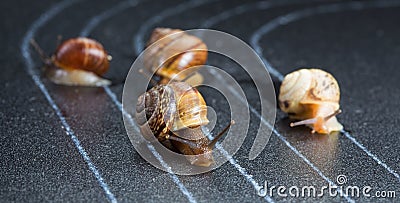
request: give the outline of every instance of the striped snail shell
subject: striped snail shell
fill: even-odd
[[[335,116],[341,112],[339,103],[340,99],[340,90],[336,79],[329,73],[319,69],[300,69],[285,76],[285,77],[280,88],[279,101],[280,108],[285,112],[288,113],[290,118],[303,121],[291,123],[291,126],[306,125],[312,128],[314,133],[328,134],[334,131],[339,131],[343,129],[343,127],[337,120]]]
[[[171,80],[181,81],[191,74],[191,71],[179,74],[178,73],[191,67],[195,66],[204,65],[206,62],[208,54],[206,45],[202,40],[179,29],[161,28],[156,28],[153,32],[147,44],[148,50],[146,50],[144,58],[144,65],[148,70],[152,72],[156,71],[156,75],[161,77],[160,84],[165,84]],[[202,80],[201,76],[198,80]],[[196,83],[200,83],[203,81],[199,81]],[[156,42],[157,44],[151,45]]]
[[[187,157],[191,164],[208,167],[213,163],[212,149],[216,142],[228,128],[219,134],[214,140],[210,141],[201,130],[201,126],[208,124],[207,113],[207,106],[202,96],[197,89],[192,87],[188,84],[183,82],[172,82],[167,85],[157,85],[139,97],[136,109],[136,118],[141,130],[142,135],[148,140],[153,140],[154,137],[165,146],[170,149],[185,155],[200,155]],[[146,131],[145,123],[149,125],[151,132]]]
[[[100,86],[109,85],[111,82],[100,77],[109,69],[109,61],[111,58],[100,43],[92,39],[82,37],[65,40],[59,45],[51,58],[47,57],[34,40],[30,43],[34,46],[41,56],[46,66],[46,74],[52,82],[57,84],[68,85],[93,86]]]

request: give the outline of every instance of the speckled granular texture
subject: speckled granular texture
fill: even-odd
[[[260,44],[264,51],[264,55],[277,70],[285,75],[299,67],[321,67],[334,75],[341,88],[341,106],[343,113],[337,118],[356,140],[395,172],[400,173],[399,115],[400,87],[398,65],[400,61],[400,7],[331,13],[313,16],[282,26],[261,38]],[[15,0],[1,2],[2,30],[0,40],[3,51],[0,57],[1,68],[0,115],[1,140],[0,171],[0,202],[42,202],[46,201],[97,202],[110,201],[90,169],[44,96],[28,74],[20,50],[22,39],[30,26],[41,14],[59,2]],[[43,82],[115,198],[121,202],[187,202],[188,200],[168,174],[151,166],[136,152],[129,140],[124,127],[121,113],[102,88],[57,87],[43,77]],[[304,127],[290,128],[286,115],[278,111],[275,127],[282,136],[328,178],[336,183],[336,177],[341,174],[346,175],[348,180],[345,185],[370,186],[377,190],[397,190],[396,198],[353,198],[360,201],[400,201],[400,179],[389,172],[343,134],[324,136],[310,134],[310,129]],[[258,184],[263,185],[265,179],[269,185],[299,186],[312,185],[318,188],[329,184],[277,136],[272,135],[266,148],[254,161],[248,161],[247,156],[260,121],[253,113],[249,134],[245,143],[234,158]],[[110,70],[105,76],[117,83],[124,80],[131,64],[136,57],[134,53],[133,38],[143,22],[167,9],[186,2],[177,0],[167,1],[158,0],[142,2],[135,7],[124,10],[101,23],[89,35],[100,41],[113,57]],[[239,171],[228,162],[216,170],[205,174],[193,176],[177,176],[197,202],[252,202],[265,200],[257,195],[253,187]],[[35,33],[35,38],[48,54],[55,49],[57,35],[61,34],[64,38],[77,37],[90,18],[116,5],[119,1],[85,1],[76,3],[62,11]],[[248,42],[253,32],[273,18],[295,10],[317,6],[323,3],[305,3],[278,7],[267,10],[253,10],[216,24],[212,28],[228,32]],[[170,27],[183,29],[196,28],[212,16],[244,3],[238,0],[221,1],[201,5],[162,19],[156,26]],[[216,108],[219,118],[217,132],[229,121],[229,112],[224,99],[212,92],[203,91],[206,102]],[[230,63],[220,65],[235,77],[241,84],[253,106],[259,105],[256,93],[250,80]],[[301,198],[297,199],[280,197],[275,193],[272,199],[276,201],[347,201],[343,197]],[[123,84],[116,84],[110,88],[121,99]],[[37,54],[32,53],[37,71],[41,66]],[[274,85],[279,85],[279,81],[274,77]],[[147,40],[151,30],[144,35]]]

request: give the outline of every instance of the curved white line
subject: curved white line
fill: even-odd
[[[136,54],[139,56],[144,47],[144,34],[155,24],[162,21],[165,18],[169,16],[175,15],[180,12],[182,12],[190,8],[202,5],[202,4],[212,2],[216,0],[209,0],[207,1],[192,1],[178,5],[177,7],[172,7],[169,9],[165,10],[161,14],[150,19],[140,28],[138,33],[135,36],[134,44],[135,46]],[[225,149],[221,146],[216,145],[217,149],[219,149],[228,159],[231,164],[247,179],[247,181],[251,183],[256,190],[260,188],[259,184],[252,178],[252,176],[247,173],[245,169],[236,162],[232,156],[226,156],[230,154],[228,154]],[[274,202],[272,198],[267,195],[263,198],[268,202]],[[120,102],[117,99],[116,102]]]
[[[140,1],[138,0],[126,0],[128,1],[123,1],[118,4],[115,6],[109,9],[108,9],[104,12],[103,13],[92,18],[91,19],[80,33],[81,36],[88,36],[91,31],[100,23],[105,20],[121,12],[126,9],[137,6]]]
[[[260,119],[261,123],[265,125],[272,130],[273,133],[282,141],[298,156],[304,161],[315,171],[326,181],[330,184],[334,186],[337,186],[332,180],[325,176],[321,170],[310,161],[299,151],[287,141],[285,137],[280,134],[272,125],[261,116],[255,108],[250,105],[248,105],[250,110],[254,115]],[[234,89],[229,86],[228,88],[242,103],[247,104],[247,101],[238,95],[235,89]],[[344,194],[341,188],[337,187],[337,190],[341,195],[342,196],[346,198],[348,202],[355,202],[351,198]],[[220,81],[224,81],[224,79],[220,74],[214,73],[213,73]]]
[[[253,34],[251,38],[251,44],[256,51],[264,61],[268,62],[263,56],[263,50],[259,44],[261,37],[270,32],[283,25],[287,25],[289,23],[300,20],[304,18],[320,14],[332,13],[339,12],[347,10],[360,10],[372,8],[382,8],[400,6],[400,1],[387,1],[383,0],[381,1],[353,2],[341,3],[320,6],[312,8],[305,9],[293,12],[276,18],[272,20],[268,23],[264,25]],[[348,131],[342,130],[341,132],[357,146],[380,165],[393,175],[400,181],[400,175],[392,169],[364,146],[355,139]],[[269,68],[279,73],[276,69],[271,66]],[[282,78],[278,77],[281,82],[283,78]]]
[[[265,10],[270,8],[275,5],[271,3],[273,2],[267,2],[263,1],[265,2],[260,2],[252,3],[241,5],[232,9],[230,9],[218,15],[212,17],[207,20],[203,23],[201,27],[208,28],[220,22],[236,15],[239,15],[244,13],[250,10]],[[261,58],[263,62],[266,66],[268,71],[269,72],[274,76],[281,80],[283,80],[283,75],[274,69],[272,67],[267,60],[265,60],[262,56]],[[286,5],[286,2],[284,2],[283,5]]]
[[[209,21],[204,23],[203,26],[211,26],[234,15],[238,15],[247,11],[239,6],[238,8],[232,9],[220,14],[220,15],[212,17]],[[393,170],[380,160],[377,156],[373,154],[369,151],[360,143],[346,131],[342,131],[345,135],[347,137],[371,157],[396,177],[399,178],[399,175]],[[260,55],[260,50],[263,50],[258,46],[258,52],[269,70],[273,71],[271,73],[281,81],[283,80],[283,75],[273,68],[263,56],[262,58],[262,53]],[[277,131],[271,126],[275,134],[281,139],[286,143],[290,149],[298,151],[294,147],[289,144],[283,136],[279,135]],[[324,176],[316,167],[299,152],[294,152],[303,158],[312,168],[316,168],[313,170],[318,170],[317,172],[322,176]],[[250,110],[257,115],[262,121],[263,119],[254,108],[250,106]],[[353,9],[359,9],[359,5],[353,5]],[[322,177],[329,182],[333,182],[326,177]],[[392,6],[390,5],[379,5],[382,7]],[[253,42],[253,47],[257,49],[258,43],[255,47]],[[252,9],[249,4],[248,9]],[[259,42],[259,39],[255,41]]]
[[[208,28],[220,22],[228,19],[234,16],[242,14],[250,10],[266,10],[273,7],[306,3],[318,2],[322,0],[320,0],[306,1],[308,2],[300,1],[286,0],[282,0],[280,1],[274,1],[272,2],[266,1],[244,4],[228,10],[221,13],[206,20],[201,26],[201,27],[206,28]],[[268,61],[261,57],[262,60],[265,65],[270,73],[274,76],[281,80],[283,80],[283,75],[276,70],[272,68]]]
[[[122,2],[98,15],[95,16],[90,19],[86,26],[84,26],[81,32],[80,36],[88,36],[93,29],[97,26],[103,21],[114,16],[124,10],[131,7],[134,7],[140,2],[136,0],[128,0]],[[147,146],[149,149],[161,164],[168,172],[173,182],[177,185],[180,190],[187,198],[191,203],[195,203],[196,201],[191,193],[187,189],[177,176],[172,171],[169,165],[164,161],[159,153],[155,149],[152,145],[148,144]],[[122,106],[114,92],[107,86],[103,87],[103,88],[108,96],[110,97],[112,101],[118,108],[128,120],[138,134],[140,130],[129,113],[124,110]]]
[[[248,182],[250,182],[253,186],[255,190],[255,191],[259,191],[262,187],[255,181],[252,175],[248,174],[247,170],[244,168],[239,164],[237,162],[223,147],[220,143],[221,142],[217,142],[215,146],[229,161],[231,165],[232,165],[246,178]],[[213,138],[211,134],[207,128],[202,128],[202,130],[206,133],[208,138],[211,140],[213,140]],[[264,198],[266,201],[271,203],[275,201],[268,195],[267,194]]]
[[[160,162],[165,169],[167,169],[168,172],[175,183],[179,182],[181,184],[178,184],[178,185],[180,189],[188,198],[189,202],[194,203],[197,201],[192,197],[190,192],[187,189],[180,181],[177,175],[175,175],[170,166],[164,161],[162,157],[157,151],[154,147],[153,145],[149,144],[147,146],[149,149],[155,156]]]
[[[219,0],[192,0],[186,2],[170,8],[165,10],[158,15],[155,16],[144,22],[137,33],[134,37],[134,45],[136,54],[139,55],[144,48],[144,36],[148,30],[152,28],[153,26],[159,22],[160,22],[166,18],[166,17],[176,15],[177,13],[181,13],[189,9],[217,1]]]
[[[187,198],[191,203],[195,203],[196,201],[191,193],[187,189],[184,185],[180,180],[177,175],[173,173],[170,166],[163,160],[161,156],[151,144],[146,144],[149,149],[161,164],[168,172],[171,178],[181,191]],[[112,92],[110,88],[106,87],[104,87],[104,89],[107,94],[112,100],[113,102],[123,114],[123,115],[127,117],[129,122],[136,132],[139,134],[141,133],[139,128],[138,127],[135,123],[131,115],[126,111],[125,110],[122,105],[117,98],[117,96]]]
[[[211,26],[219,22],[227,19],[232,16],[241,14],[251,9],[259,9],[261,10],[270,8],[278,5],[271,4],[267,2],[259,2],[257,3],[253,3],[242,5],[232,9],[226,11],[216,16],[212,17],[207,21],[205,21],[202,25],[206,27]],[[278,136],[278,138],[282,141],[298,156],[304,161],[315,171],[326,181],[332,185],[335,185],[332,180],[331,180],[323,174],[321,170],[317,167],[302,154],[285,139],[276,129],[261,116],[255,108],[250,105],[249,106],[250,111],[260,119],[262,124],[263,124],[270,128],[274,134]],[[229,90],[240,100],[245,103],[248,103],[238,95],[236,90],[228,87]],[[220,80],[225,80],[217,73],[212,73]],[[355,201],[346,196],[342,195],[350,202],[354,202]],[[273,71],[274,75],[279,77],[280,73],[276,71]],[[339,187],[337,190],[340,194],[344,194]],[[281,2],[283,5],[287,2]],[[271,70],[268,71],[271,72]]]
[[[349,139],[366,153],[375,160],[378,164],[382,166],[397,178],[400,180],[400,177],[398,173],[397,173],[392,169],[385,163],[380,160],[377,156],[372,153],[364,146],[360,143],[348,132],[344,130],[340,131]]]
[[[240,5],[231,9],[229,9],[217,15],[211,17],[206,20],[202,23],[200,27],[203,28],[209,28],[214,25],[218,23],[228,19],[234,16],[242,14],[247,12],[251,10],[265,10],[276,7],[291,5],[312,3],[315,2],[320,2],[325,0],[312,0],[308,1],[298,0],[281,0],[279,1],[267,1],[253,2],[245,4]]]
[[[65,0],[60,3],[52,7],[46,12],[39,17],[30,27],[24,37],[20,49],[26,65],[26,70],[36,84],[42,92],[52,108],[56,113],[65,129],[67,135],[69,135],[81,155],[94,175],[97,180],[104,191],[108,199],[112,202],[117,202],[116,198],[110,190],[108,186],[105,182],[100,173],[81,144],[79,140],[61,112],[61,111],[50,95],[47,89],[41,80],[39,75],[34,69],[34,65],[29,49],[29,42],[34,36],[38,29],[44,25],[55,16],[63,10],[79,1],[77,0]]]

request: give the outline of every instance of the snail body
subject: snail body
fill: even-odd
[[[69,39],[61,43],[57,48],[54,54],[50,57],[46,56],[39,46],[32,39],[31,43],[39,53],[46,66],[46,74],[51,81],[57,84],[74,86],[72,85],[83,86],[102,86],[109,85],[111,82],[100,77],[109,69],[109,61],[111,58],[100,43],[92,39],[81,37]]]
[[[183,82],[172,82],[167,85],[157,85],[139,97],[136,109],[136,118],[142,133],[147,140],[153,140],[154,137],[165,146],[170,149],[185,155],[199,155],[197,156],[186,156],[191,164],[208,167],[213,163],[212,149],[218,139],[228,130],[229,126],[211,141],[205,136],[200,127],[209,123],[207,116],[207,106],[202,96],[197,89],[192,87],[188,84]],[[146,122],[151,132],[147,131],[145,126]]]
[[[335,116],[341,112],[339,103],[340,99],[340,90],[337,81],[331,74],[319,69],[300,69],[285,76],[285,77],[280,88],[279,101],[279,105],[282,110],[287,113],[291,119],[302,120],[291,124],[291,126],[306,125],[313,129],[312,132],[316,132],[322,134],[328,134],[334,131],[339,131],[343,129],[343,127],[337,120]]]
[[[172,80],[181,81],[193,72],[192,71],[188,71],[183,74],[178,73],[182,71],[195,66],[204,65],[206,62],[208,54],[206,44],[196,36],[190,35],[183,31],[178,29],[160,28],[156,28],[153,32],[147,44],[148,49],[144,57],[144,66],[151,72],[156,71],[156,75],[161,77],[160,83],[165,84]],[[199,75],[196,79],[198,84],[202,82],[202,79]],[[196,68],[192,68],[194,73]]]

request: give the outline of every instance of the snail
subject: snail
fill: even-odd
[[[190,35],[183,31],[178,29],[160,28],[156,28],[153,32],[147,44],[147,49],[144,56],[144,64],[145,68],[152,72],[156,71],[156,75],[160,76],[160,84],[165,84],[172,80],[181,81],[188,77],[190,75],[196,71],[195,66],[204,65],[206,62],[208,54],[206,44],[198,37]],[[191,85],[200,84],[203,80],[201,75],[196,75],[193,80],[194,84]],[[193,67],[193,71],[187,71],[178,75],[178,73],[192,67]]]
[[[233,121],[211,141],[207,138],[200,127],[208,124],[207,113],[207,106],[202,96],[197,89],[192,87],[188,84],[183,82],[172,82],[166,85],[161,84],[154,87],[139,97],[136,108],[136,118],[142,134],[147,140],[155,140],[154,137],[167,148],[185,155],[198,155],[196,156],[186,156],[189,162],[194,165],[207,167],[214,163],[212,154],[212,150],[215,144],[230,127],[234,123]]]
[[[343,129],[343,126],[337,121],[336,116],[337,114],[341,113],[339,102],[340,98],[340,90],[337,82],[331,74],[319,69],[300,69],[285,76],[285,77],[280,88],[279,101],[279,105],[282,110],[287,113],[291,119],[302,120],[290,124],[291,127],[302,125],[306,125],[312,128],[312,133],[329,134],[334,131],[339,131]]]
[[[69,39],[61,43],[57,48],[54,54],[49,58],[32,38],[31,45],[36,49],[45,65],[45,73],[51,81],[57,84],[73,86],[75,85],[80,86],[105,86],[112,83],[109,81],[100,77],[109,69],[109,61],[111,60],[111,56],[107,54],[102,45],[98,42],[92,39],[82,37]]]

